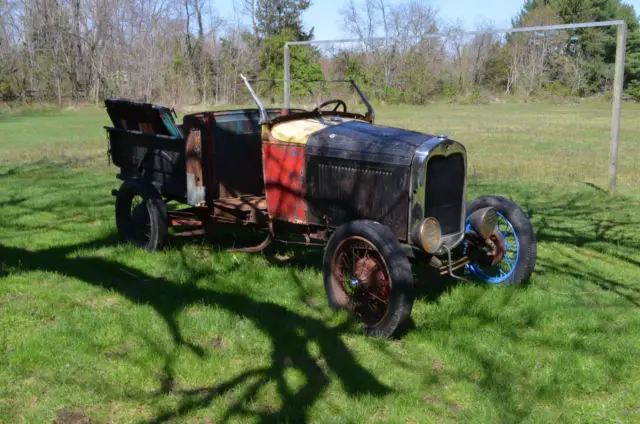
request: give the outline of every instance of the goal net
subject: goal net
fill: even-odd
[[[283,103],[290,106],[316,104],[332,98],[348,99],[357,107],[363,108],[354,92],[339,91],[332,83],[313,83],[314,94],[298,81],[308,74],[327,81],[353,79],[376,107],[378,123],[401,126],[432,133],[445,133],[465,143],[469,150],[469,177],[477,180],[512,180],[559,184],[588,184],[604,189],[615,190],[618,161],[618,145],[626,24],[622,21],[517,28],[502,30],[485,29],[469,32],[454,28],[417,37],[409,35],[392,38],[367,38],[287,43],[285,49]],[[637,174],[621,175],[622,184],[630,188]],[[623,169],[635,166],[634,155],[622,158]]]

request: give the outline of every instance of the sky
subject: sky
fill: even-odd
[[[511,24],[511,18],[516,15],[524,4],[524,0],[425,0],[426,3],[438,11],[438,16],[443,26],[459,23],[465,30],[472,30],[483,24],[489,24],[495,28],[509,28]],[[340,13],[347,0],[312,0],[312,6],[302,15],[306,30],[314,27],[315,40],[344,38],[350,35],[343,30],[344,24]],[[237,14],[238,4],[242,4],[242,0],[213,0],[213,6],[220,17],[230,19],[234,17],[234,2]],[[640,13],[640,0],[628,0],[624,2],[633,5],[637,13]],[[386,0],[387,4],[401,3],[406,0]]]

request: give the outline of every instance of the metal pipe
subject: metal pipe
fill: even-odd
[[[290,106],[290,47],[290,43],[285,43],[284,50],[284,108],[289,110]]]
[[[242,74],[240,74],[241,79],[242,79],[254,101],[257,105],[259,109],[260,113],[260,124],[266,123],[268,120],[268,116],[266,111],[262,103],[256,94],[246,77]]]
[[[625,20],[564,24],[544,26],[536,26],[516,28],[483,30],[465,32],[466,35],[476,35],[490,33],[515,33],[574,29],[613,26],[617,26],[617,40],[613,94],[612,113],[611,139],[609,161],[609,190],[612,196],[615,192],[617,183],[618,159],[621,113],[622,93],[624,81],[624,68],[626,49],[626,42],[628,29]],[[291,45],[311,45],[352,42],[362,42],[362,39],[340,39],[336,40],[323,40],[295,41],[285,43],[285,107],[289,108],[290,100],[290,76],[289,49]],[[448,37],[447,33],[424,34],[420,39],[434,39]],[[374,37],[366,41],[378,41],[393,40],[393,38],[383,37]]]
[[[479,30],[475,31],[470,31],[463,33],[466,35],[476,35],[490,33],[512,33],[527,32],[574,29],[595,27],[616,26],[626,25],[626,22],[622,20],[615,20],[613,21],[592,22],[584,23],[575,23],[555,25],[545,26],[535,26],[515,28]],[[285,43],[285,55],[289,46],[296,45],[324,44],[354,42],[361,42],[365,40],[362,39],[339,39],[335,40],[320,40],[298,41],[289,42]],[[431,33],[422,35],[420,39],[441,38],[447,37],[448,33]],[[393,40],[391,37],[372,37],[365,41],[378,41]]]
[[[373,123],[375,119],[375,111],[373,107],[368,100],[364,94],[360,89],[353,79],[349,80],[353,87],[356,91],[365,105],[367,109],[367,113],[366,117],[368,117],[371,123]]]
[[[615,194],[617,182],[619,141],[620,133],[621,112],[622,96],[624,80],[624,72],[626,49],[627,25],[624,21],[617,29],[617,40],[613,94],[611,133],[611,139],[609,161],[609,190],[611,195]]]

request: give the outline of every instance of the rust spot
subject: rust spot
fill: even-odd
[[[196,182],[198,186],[202,186],[202,152],[201,133],[200,129],[193,128],[189,132],[186,143],[186,162],[187,174],[194,174]]]
[[[150,134],[154,133],[153,125],[151,123],[145,122],[140,122],[139,125],[140,129],[143,133],[147,133]]]

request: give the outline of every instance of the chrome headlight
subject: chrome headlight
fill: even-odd
[[[436,254],[442,246],[442,234],[440,225],[437,219],[432,217],[427,217],[417,226],[415,226],[412,232],[412,240],[414,244],[422,247],[424,251],[430,254]]]
[[[487,239],[495,229],[497,224],[498,219],[496,210],[490,206],[474,211],[469,217],[469,222],[474,231],[484,239]]]

